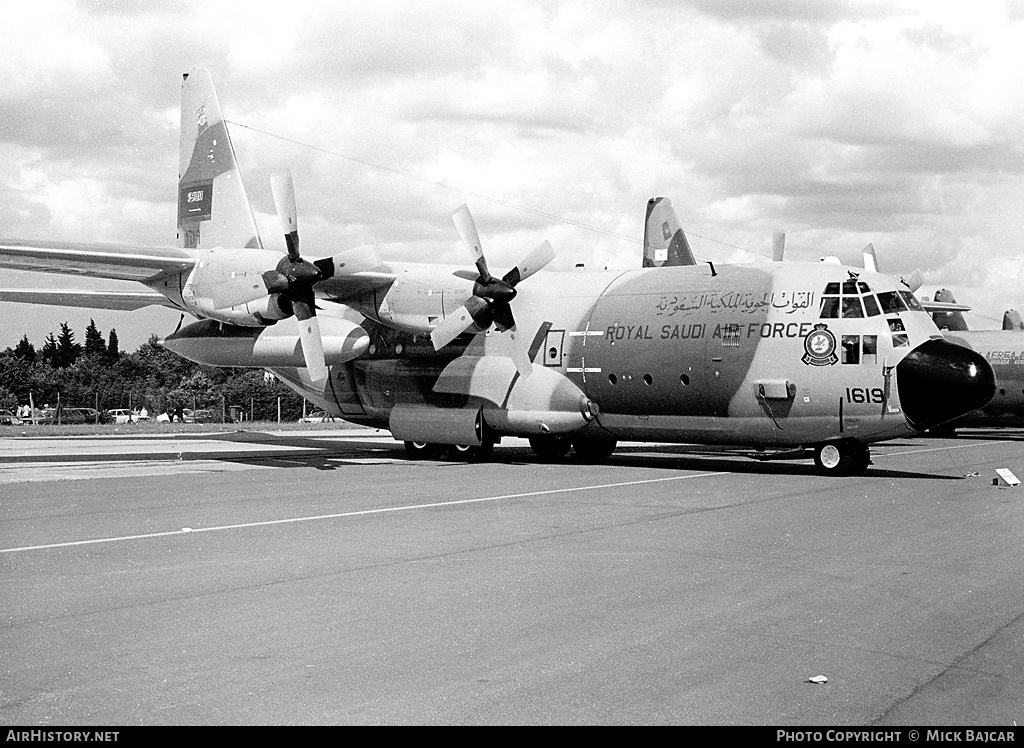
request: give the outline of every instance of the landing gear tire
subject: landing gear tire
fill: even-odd
[[[435,460],[440,457],[442,450],[440,445],[425,442],[405,441],[404,444],[407,455],[410,459],[417,460]]]
[[[485,440],[479,445],[452,445],[449,452],[454,459],[471,462],[479,462],[488,460],[492,455],[494,446],[494,442],[489,440]]]
[[[862,474],[871,462],[868,447],[852,440],[851,442],[830,442],[817,446],[814,451],[814,462],[817,469],[822,475],[843,475]]]
[[[607,461],[616,448],[617,440],[610,439],[587,437],[589,438],[579,438],[572,441],[573,448],[580,461],[589,464],[601,464]]]
[[[572,445],[571,439],[563,436],[545,435],[541,435],[528,438],[531,448],[537,457],[543,462],[556,462],[564,458],[568,453]]]

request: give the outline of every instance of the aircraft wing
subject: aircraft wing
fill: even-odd
[[[88,290],[22,289],[0,289],[0,302],[31,303],[66,307],[79,307],[110,310],[131,311],[153,305],[161,305],[177,310],[178,308],[160,293],[149,291],[131,292]]]
[[[149,247],[113,244],[0,239],[0,267],[24,270],[143,282],[166,272],[183,272],[192,268],[197,260],[178,247]]]

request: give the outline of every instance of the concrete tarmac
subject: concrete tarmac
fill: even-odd
[[[623,444],[606,466],[539,463],[519,439],[497,447],[493,463],[409,462],[401,445],[382,432],[348,430],[151,437],[0,438],[0,723],[8,725],[259,724],[718,724],[799,726],[1014,725],[1024,719],[1024,488],[991,485],[997,467],[1024,475],[1024,432],[975,430],[962,438],[901,440],[873,446],[874,464],[863,477],[820,478],[809,461],[761,463],[725,453],[675,446]]]

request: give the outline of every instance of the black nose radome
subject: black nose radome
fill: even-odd
[[[959,417],[986,405],[995,393],[995,376],[989,363],[977,352],[941,339],[930,339],[912,350],[896,367],[898,391],[904,414],[912,428],[923,431]]]

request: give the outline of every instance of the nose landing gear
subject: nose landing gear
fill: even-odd
[[[869,449],[866,445],[855,440],[841,440],[820,444],[814,448],[814,462],[817,469],[822,475],[846,475],[863,474],[871,462]]]

